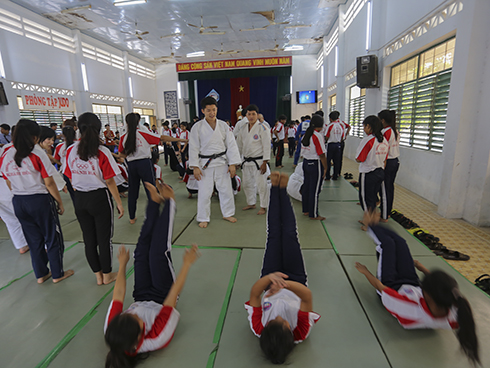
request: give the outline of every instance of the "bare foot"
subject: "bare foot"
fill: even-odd
[[[251,209],[255,209],[256,207],[256,205],[247,205],[246,207],[242,208],[243,211]]]
[[[386,223],[388,222],[388,219],[384,219],[380,218],[379,221],[379,222]]]
[[[52,276],[51,272],[48,272],[48,274],[42,277],[37,279],[37,283],[40,284],[44,283],[47,280]]]
[[[318,220],[322,221],[326,219],[326,218],[322,216],[317,216],[319,217],[311,218],[309,219],[314,220]]]
[[[109,273],[104,273],[103,276],[103,284],[106,285],[111,283],[115,281],[117,277],[117,273],[116,272],[113,272]]]
[[[223,219],[232,223],[236,223],[237,221],[237,219],[233,217],[223,217]]]
[[[127,198],[127,195],[124,193],[120,193],[120,197],[125,198]]]
[[[362,231],[367,231],[368,227],[364,225],[362,225],[361,228]]]
[[[279,184],[280,188],[286,188],[288,183],[289,178],[287,174],[281,173],[280,180]]]
[[[28,247],[27,245],[19,249],[19,253],[22,254],[24,254],[29,251],[29,245]]]
[[[203,228],[207,228],[208,224],[208,222],[200,222],[199,225],[199,227]]]
[[[156,203],[161,203],[164,201],[162,197],[155,186],[147,182],[144,183],[144,184],[150,195],[151,200]]]
[[[257,215],[264,215],[266,212],[266,208],[261,208],[257,213]]]
[[[189,193],[188,198],[192,198],[192,193]]]
[[[309,212],[306,212],[302,214],[305,216],[309,216]]]
[[[97,281],[97,285],[101,286],[102,284],[103,286],[103,275],[101,271],[97,272],[95,272],[95,274]]]
[[[137,220],[137,218],[133,218],[135,219],[129,219],[129,223],[131,224],[135,224]]]
[[[70,269],[71,270],[66,270],[63,277],[57,279],[53,279],[53,283],[55,283],[55,284],[60,282],[73,275],[74,273],[74,271]]]
[[[273,172],[272,172],[270,176],[272,186],[279,186],[280,177],[280,173],[277,171]]]
[[[359,223],[363,225],[364,225],[364,224],[363,220],[358,220]]]
[[[184,180],[180,180],[179,183],[184,183]]]

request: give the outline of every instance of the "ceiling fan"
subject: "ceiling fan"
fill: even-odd
[[[263,27],[254,27],[246,29],[241,29],[238,31],[253,31],[262,30],[266,30],[267,26]]]
[[[163,39],[166,38],[177,37],[181,37],[185,36],[185,34],[178,32],[179,33],[175,33],[163,36],[161,36],[159,37]]]
[[[240,52],[240,51],[233,50],[223,51],[223,43],[221,43],[221,50],[218,50],[214,49],[212,50],[218,53],[218,55],[231,54],[236,54]]]
[[[250,50],[250,52],[271,52],[284,51],[284,48],[279,48],[279,45],[275,39],[276,43],[273,49],[268,49],[254,50]]]
[[[210,26],[204,27],[203,22],[203,16],[201,16],[201,26],[197,26],[189,23],[187,23],[188,25],[197,28],[199,28],[199,34],[210,35],[210,34],[215,35],[222,35],[226,33],[227,32],[221,31],[211,31],[205,32],[206,29],[210,29],[212,30],[218,28],[218,26]]]
[[[128,34],[132,35],[136,37],[140,40],[144,40],[142,36],[149,34],[149,31],[144,31],[142,32],[137,29],[137,22],[135,22],[135,28],[136,28],[135,32],[120,31],[121,33]]]
[[[266,28],[269,26],[286,24],[290,24],[289,23],[288,21],[282,22],[278,22],[280,23],[275,22],[275,14],[274,10],[270,11],[256,12],[251,12],[254,14],[258,14],[264,16],[269,22],[270,23],[262,28]]]
[[[176,56],[171,46],[170,48],[171,52],[169,56],[163,56],[151,59],[151,61],[149,62],[156,63],[168,63],[174,61],[177,59],[181,58],[181,56]]]
[[[307,28],[312,26],[312,24],[308,24],[308,25],[303,24],[301,25],[296,25],[286,26],[285,28],[289,29],[298,28]]]

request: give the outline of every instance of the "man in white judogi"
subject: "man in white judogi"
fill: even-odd
[[[242,184],[245,195],[246,195],[247,205],[243,210],[253,209],[256,208],[256,199],[258,190],[260,201],[260,209],[257,214],[261,215],[266,213],[269,197],[269,192],[267,184],[267,178],[270,174],[270,170],[268,164],[270,157],[270,146],[271,134],[269,125],[267,123],[258,121],[258,107],[255,105],[248,105],[246,116],[248,120],[248,124],[243,127],[237,137],[237,144],[240,152],[243,158],[242,169],[243,175]]]
[[[190,133],[189,144],[189,167],[193,169],[195,178],[199,181],[197,219],[201,228],[206,228],[210,220],[210,211],[211,197],[215,186],[218,191],[221,210],[223,219],[232,222],[236,222],[235,213],[235,206],[231,180],[236,174],[236,165],[241,163],[240,156],[234,136],[226,122],[217,119],[217,101],[211,97],[206,97],[201,102],[201,110],[205,117],[194,125]]]

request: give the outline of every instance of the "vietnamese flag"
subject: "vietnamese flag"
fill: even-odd
[[[250,103],[250,83],[249,78],[230,78],[231,102],[231,120],[233,127],[237,121],[237,117],[236,112],[239,108],[239,105],[242,105],[242,109],[245,109]]]

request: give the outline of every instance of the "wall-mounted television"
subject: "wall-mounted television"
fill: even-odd
[[[315,90],[310,90],[308,91],[297,91],[296,94],[296,99],[298,104],[302,104],[317,103],[317,91]]]

